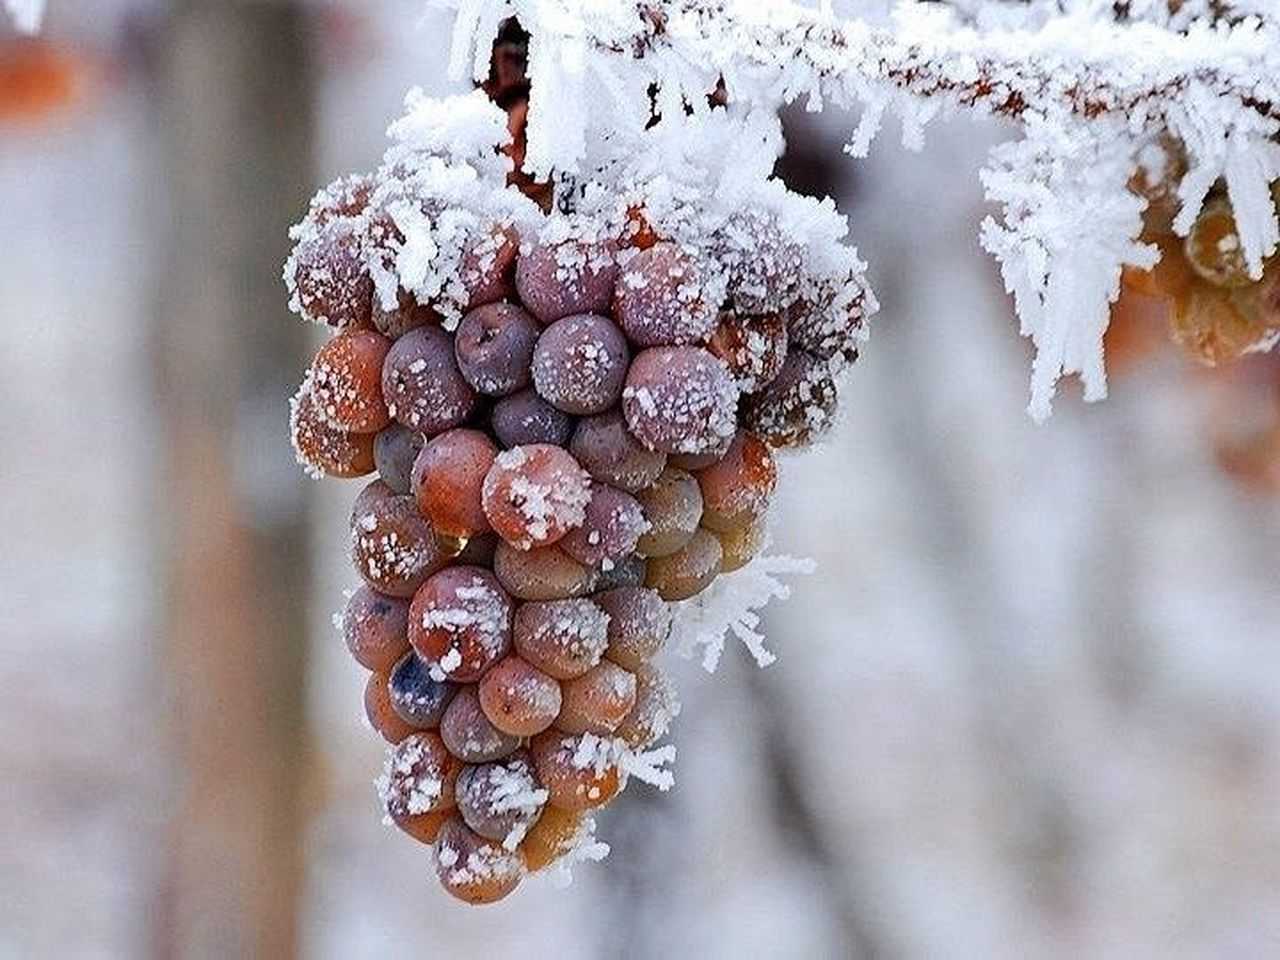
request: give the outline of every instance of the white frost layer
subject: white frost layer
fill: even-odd
[[[30,33],[34,33],[38,31],[42,23],[45,9],[45,0],[4,0],[4,5],[19,31]]]

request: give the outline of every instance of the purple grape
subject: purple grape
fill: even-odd
[[[364,261],[361,240],[348,221],[337,220],[331,222],[299,242],[286,268],[293,296],[293,307],[307,319],[342,329],[365,327],[370,323],[374,291],[372,279]]]
[[[465,767],[456,781],[455,794],[459,813],[468,826],[480,836],[514,848],[541,814],[548,795],[536,778],[531,760],[527,753],[521,752],[500,761]]]
[[[607,591],[627,587],[638,587],[643,586],[647,573],[647,560],[638,554],[633,554],[608,565],[603,565],[595,586],[599,591]]]
[[[614,315],[630,340],[640,347],[666,346],[705,342],[715,328],[717,319],[715,305],[708,300],[701,271],[695,260],[674,243],[661,242],[636,255],[621,272],[617,284],[614,303]]]
[[[624,391],[623,408],[628,428],[647,447],[670,454],[700,454],[720,449],[727,438],[731,440],[736,429],[736,414],[739,392],[723,362],[704,349],[697,347],[658,347],[645,350],[637,356],[631,366]]]
[[[494,405],[491,416],[491,426],[501,446],[505,448],[541,443],[562,446],[567,445],[574,430],[574,419],[553,406],[537,394],[532,387],[501,399]]]
[[[474,685],[468,685],[461,688],[447,706],[440,724],[440,736],[451,754],[468,763],[482,763],[496,760],[509,755],[518,749],[521,743],[520,738],[502,732],[492,725],[483,711]]]
[[[613,295],[618,271],[615,246],[611,243],[589,243],[573,240],[552,245],[536,244],[527,252],[522,252],[517,262],[516,286],[520,301],[545,325],[567,316],[586,313],[604,314],[608,311]]]
[[[538,340],[532,359],[532,376],[537,392],[555,407],[570,414],[583,415],[601,413],[615,404],[621,394],[630,358],[625,336],[612,322],[601,316],[584,314],[563,318],[550,325]]]
[[[477,395],[458,370],[450,335],[437,327],[423,326],[410,331],[395,341],[388,354],[383,369],[383,393],[392,416],[400,423],[430,436],[464,423],[476,407]]]
[[[424,443],[423,435],[394,422],[378,433],[374,442],[374,460],[380,477],[393,492],[403,495],[409,493],[411,472],[415,461]]]
[[[560,544],[565,552],[581,563],[592,567],[621,559],[634,551],[640,538],[650,527],[640,503],[629,494],[604,484],[594,483],[592,489],[592,497],[587,506],[584,522],[564,537]]]
[[[615,410],[581,420],[578,424],[569,447],[570,451],[592,478],[630,493],[635,493],[652,484],[665,468],[667,458],[664,453],[647,448],[631,434],[620,411]]]
[[[395,713],[408,723],[419,729],[430,729],[438,727],[445,710],[457,689],[457,685],[448,681],[438,681],[431,676],[429,665],[413,651],[408,651],[391,671],[388,681],[389,698],[391,706]]]
[[[539,326],[532,316],[518,306],[503,301],[482,306],[466,314],[456,331],[455,348],[457,362],[463,376],[477,391],[490,396],[506,396],[528,385],[530,377],[529,366],[539,334]]]

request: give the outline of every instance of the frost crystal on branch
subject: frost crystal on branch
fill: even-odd
[[[990,197],[1004,205],[1003,221],[983,224],[983,244],[999,259],[1025,333],[1036,342],[1030,410],[1037,420],[1047,416],[1058,378],[1079,372],[1088,400],[1105,396],[1102,342],[1122,266],[1149,267],[1155,252],[1138,241],[1143,204],[1127,188],[1142,152],[1169,136],[1184,145],[1189,166],[1177,194],[1184,205],[1175,227],[1185,235],[1212,185],[1223,180],[1237,215],[1244,257],[1255,279],[1280,240],[1269,184],[1279,175],[1280,26],[1271,0],[1104,0],[899,2],[888,17],[876,14],[885,4],[842,3],[863,17],[838,19],[831,3],[808,6],[786,0],[617,0],[586,5],[560,0],[436,0],[459,8],[453,48],[453,70],[483,78],[497,25],[512,15],[531,33],[528,163],[536,174],[573,175],[621,162],[657,172],[730,167],[713,156],[770,170],[779,144],[773,114],[782,103],[803,99],[816,110],[826,101],[863,110],[847,151],[865,156],[887,113],[901,118],[905,146],[918,147],[930,119],[969,110],[1020,122],[1025,140],[998,148],[983,179]],[[710,111],[707,96],[722,80],[729,96],[729,111]]]

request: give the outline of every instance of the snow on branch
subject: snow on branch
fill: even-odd
[[[3,0],[3,4],[18,29],[23,32],[34,33],[39,30],[43,19],[45,4],[45,0]]]
[[[975,111],[1019,123],[1023,140],[997,148],[982,181],[1004,215],[982,225],[983,243],[999,260],[1024,330],[1037,347],[1029,411],[1039,420],[1047,416],[1059,377],[1079,372],[1088,400],[1107,393],[1101,345],[1123,265],[1147,267],[1158,254],[1139,240],[1144,203],[1127,186],[1144,150],[1172,138],[1188,155],[1176,228],[1185,235],[1214,183],[1224,180],[1236,212],[1246,260],[1255,278],[1280,241],[1269,185],[1280,173],[1280,21],[1274,0],[1037,0],[1016,5],[998,0],[900,1],[888,16],[875,14],[885,3],[847,2],[839,6],[865,14],[843,20],[829,0],[813,7],[786,0],[604,0],[588,5],[566,0],[433,0],[459,9],[451,57],[455,75],[486,76],[491,43],[504,19],[515,16],[531,34],[527,165],[535,175],[573,175],[648,154],[659,167],[696,163],[697,142],[714,125],[707,95],[723,81],[733,122],[756,132],[740,141],[771,159],[778,147],[767,118],[778,106],[798,99],[819,110],[825,101],[862,110],[846,151],[865,156],[886,115],[900,118],[905,146],[919,147],[926,124],[936,116]]]

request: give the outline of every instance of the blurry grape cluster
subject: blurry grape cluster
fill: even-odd
[[[834,372],[852,359],[862,314],[797,299],[786,314],[756,312],[709,300],[703,272],[714,268],[688,247],[659,237],[642,209],[630,208],[620,230],[522,239],[511,224],[491,224],[468,235],[451,288],[466,306],[454,319],[402,289],[393,310],[376,294],[370,267],[384,246],[404,243],[393,218],[379,212],[373,180],[356,177],[333,184],[314,201],[286,276],[300,314],[336,330],[314,359],[291,406],[292,439],[300,462],[314,474],[348,478],[377,474],[355,500],[351,518],[351,558],[363,582],[339,618],[351,654],[369,672],[365,706],[371,724],[392,744],[380,790],[385,813],[406,832],[434,848],[438,874],[447,891],[468,902],[494,902],[590,837],[589,812],[616,797],[628,778],[621,757],[646,750],[665,734],[678,706],[672,682],[652,660],[669,638],[673,603],[694,598],[722,575],[746,565],[765,543],[765,515],[778,478],[772,448],[804,445],[829,424],[836,400]]]

